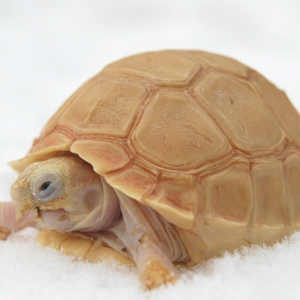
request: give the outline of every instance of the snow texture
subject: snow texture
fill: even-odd
[[[44,123],[73,91],[108,63],[128,55],[144,51],[166,49],[200,49],[231,56],[259,71],[285,91],[299,111],[300,108],[300,81],[299,77],[300,61],[300,2],[296,0],[254,0],[250,1],[236,0],[187,0],[183,1],[171,0],[150,1],[136,0],[94,0],[76,1],[0,0],[0,139],[0,201],[10,201],[9,188],[17,175],[6,165],[8,161],[22,157],[29,149],[33,139],[38,135]],[[178,284],[146,293],[140,289],[135,269],[129,269],[112,263],[92,264],[67,257],[53,250],[40,248],[35,242],[36,230],[28,230],[13,234],[8,241],[0,242],[0,299],[146,299],[300,299],[300,233],[296,233],[282,243],[270,248],[254,247],[208,261],[190,270],[183,270]]]

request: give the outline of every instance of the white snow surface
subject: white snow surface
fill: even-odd
[[[150,50],[171,49],[199,49],[231,56],[259,71],[286,92],[296,107],[300,110],[300,17],[300,0],[229,0],[225,1],[217,0],[161,0],[157,1],[129,0],[93,1],[49,0],[0,0],[0,184],[0,201],[10,201],[9,188],[17,176],[7,165],[8,161],[22,157],[29,149],[33,139],[37,137],[43,125],[68,96],[86,80],[110,62],[128,55]],[[0,241],[0,299],[192,299],[300,299],[300,233],[296,233],[281,243],[269,248],[254,246],[232,254],[225,253],[223,257],[213,259],[190,270],[181,271],[180,279],[176,285],[164,287],[150,292],[144,292],[140,287],[136,271],[113,263],[92,264],[65,256],[53,250],[41,248],[35,241],[36,231],[31,228],[13,235],[6,242]]]

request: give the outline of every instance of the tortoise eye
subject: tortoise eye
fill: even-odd
[[[49,181],[45,182],[41,185],[41,186],[39,190],[42,191],[44,191],[50,186],[51,182]]]
[[[53,196],[52,198],[51,196],[57,193],[54,192],[57,190],[58,186],[55,182],[46,181],[40,186],[38,194],[38,199],[42,201],[47,201],[52,200]]]
[[[58,176],[57,177],[54,173],[46,172],[47,173],[42,173],[39,178],[35,181],[34,186],[34,193],[36,200],[44,202],[47,202],[52,200],[58,197],[62,190],[62,185]]]

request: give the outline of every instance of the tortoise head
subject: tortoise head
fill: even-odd
[[[91,165],[77,157],[65,156],[63,157],[55,157],[44,161],[33,163],[24,170],[17,179],[11,188],[11,196],[15,204],[17,213],[16,217],[21,218],[27,211],[32,210],[34,219],[43,227],[51,229],[69,231],[97,231],[106,228],[119,217],[120,213],[118,197],[114,191],[105,181],[102,177],[95,173]]]

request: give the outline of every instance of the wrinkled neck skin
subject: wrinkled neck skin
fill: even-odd
[[[90,197],[92,198],[91,202],[95,203],[89,210],[85,217],[79,221],[72,227],[71,231],[92,232],[98,232],[99,230],[103,230],[112,226],[113,223],[121,217],[120,207],[119,200],[113,188],[108,185],[103,177],[100,177],[99,185],[95,185],[91,186],[90,191],[85,189],[79,192],[78,197],[80,199],[84,199],[81,201],[84,201]],[[85,194],[89,194],[88,196]]]
[[[122,254],[131,258],[136,262],[140,279],[145,288],[151,289],[164,283],[171,283],[176,281],[177,273],[172,262],[180,262],[184,263],[188,261],[189,257],[176,229],[157,213],[150,208],[143,205],[119,191],[115,190],[120,202],[122,217],[111,227],[106,230],[99,233],[99,236],[110,246]]]
[[[179,262],[185,262],[188,258],[188,256],[184,246],[175,228],[157,213],[150,208],[141,204],[117,190],[115,191],[119,198],[122,215],[122,220],[113,227],[107,230],[114,232],[123,242],[131,254],[133,259],[136,261],[138,255],[139,247],[150,242],[156,245],[168,258],[172,262],[178,261]]]
[[[122,254],[129,257],[137,262],[139,258],[138,252],[141,252],[141,257],[145,256],[142,244],[146,244],[151,242],[152,251],[160,252],[164,253],[168,260],[172,262],[176,261],[183,262],[187,260],[188,256],[175,228],[161,217],[158,213],[134,200],[118,190],[111,187],[101,175],[100,180],[96,183],[85,187],[77,193],[78,202],[81,202],[81,207],[90,207],[86,202],[94,203],[85,215],[74,210],[72,214],[69,212],[68,220],[60,221],[61,215],[65,214],[59,210],[55,211],[40,212],[41,217],[36,220],[42,227],[55,230],[75,231],[91,233],[95,233],[105,241],[113,248]],[[108,235],[107,232],[113,233],[115,235]],[[123,252],[126,247],[126,253]]]
[[[135,261],[137,265],[140,278],[145,287],[150,289],[156,286],[157,282],[162,283],[174,282],[177,278],[177,274],[172,262],[187,262],[189,257],[176,229],[157,213],[150,208],[143,205],[116,189],[114,190],[109,186],[102,177],[103,189],[109,191],[103,198],[105,202],[109,202],[117,197],[119,201],[118,209],[120,208],[121,214],[117,220],[110,226],[106,229],[100,226],[98,229],[97,235],[111,247],[123,255],[128,257]],[[101,218],[105,218],[105,213],[108,215],[113,215],[110,210],[114,207],[106,205],[106,212],[102,212]],[[81,222],[85,230],[90,232],[87,225]],[[80,231],[83,231],[78,224],[75,228]],[[91,229],[92,227],[94,232],[97,228],[90,223]]]
[[[98,187],[93,186],[91,189],[97,192],[92,193],[97,200],[91,201],[97,203],[91,211],[83,218],[78,217],[79,221],[74,225],[69,227],[68,231],[73,231],[86,232],[100,238],[104,241],[111,247],[123,255],[130,258],[136,262],[138,269],[139,276],[146,287],[152,288],[154,286],[150,278],[152,277],[156,278],[158,273],[166,272],[168,280],[162,278],[162,282],[172,282],[177,278],[176,271],[171,262],[185,262],[190,259],[181,240],[174,226],[165,221],[159,214],[119,191],[110,187],[102,176]],[[41,225],[51,229],[58,229],[57,217],[53,219],[45,217]],[[79,199],[89,199],[85,196],[86,191],[82,191],[79,195]]]
[[[151,288],[158,283],[157,278],[162,277],[160,282],[171,282],[177,277],[172,262],[186,262],[189,257],[175,227],[163,219],[158,213],[110,186],[103,177],[94,172],[93,167],[79,158],[71,157],[61,157],[35,163],[29,166],[19,177],[11,188],[11,195],[17,211],[17,219],[23,216],[32,209],[35,221],[43,228],[54,230],[84,232],[89,235],[97,236],[104,240],[108,245],[136,262],[141,280]]]
[[[66,216],[64,211],[56,210],[58,211],[44,212],[40,211],[41,218],[37,218],[37,221],[42,227],[55,230],[75,231],[86,232],[97,232],[111,227],[113,223],[121,217],[119,199],[114,191],[106,182],[104,178],[100,178],[102,179],[98,182],[86,187],[78,192],[77,197],[78,201],[76,202],[81,203],[81,210],[69,209],[67,216]],[[65,222],[61,222],[64,218],[66,218]],[[83,208],[86,212],[82,212]]]

